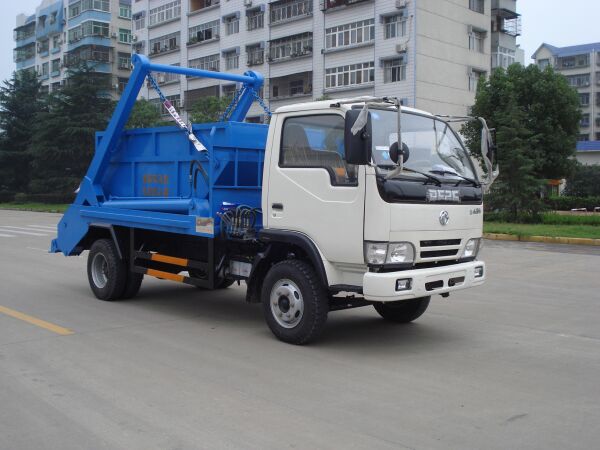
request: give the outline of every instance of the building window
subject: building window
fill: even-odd
[[[475,69],[471,69],[469,72],[468,77],[468,87],[469,91],[474,92],[478,91],[477,90],[478,84],[480,79],[485,76],[486,72]]]
[[[251,31],[252,30],[264,28],[264,13],[261,9],[256,9],[251,11],[248,11],[247,16],[247,30]]]
[[[590,94],[588,93],[581,93],[583,94],[579,94],[580,104],[582,107],[586,107],[589,106],[590,102]]]
[[[374,19],[370,19],[338,26],[326,29],[326,48],[330,49],[361,44],[367,42],[371,42],[375,40],[375,30]]]
[[[402,14],[395,14],[397,15],[385,16],[383,17],[384,31],[384,39],[388,39],[405,36],[407,31],[407,18]]]
[[[539,60],[538,61],[538,66],[541,70],[545,70],[549,65],[550,67],[550,60],[548,59],[541,59]]]
[[[49,51],[49,40],[38,41],[38,53],[43,54],[41,53],[46,53],[46,55]]]
[[[590,74],[579,74],[581,75],[566,76],[567,80],[570,86],[575,87],[586,87],[590,86]]]
[[[384,83],[390,83],[402,81],[406,80],[406,63],[405,58],[396,58],[387,60],[383,61],[384,77]]]
[[[196,43],[201,42],[219,39],[219,20],[208,22],[200,25],[189,28],[189,37],[188,46]]]
[[[151,99],[150,102],[155,106],[162,116],[170,116],[170,114],[165,107],[159,98]],[[180,94],[174,95],[166,96],[166,100],[170,102],[172,106],[178,109],[181,107],[181,103]]]
[[[117,89],[119,93],[123,93],[125,89],[129,79],[125,78],[118,77]]]
[[[106,12],[110,12],[109,0],[80,0],[69,5],[69,18],[75,17],[86,11],[90,10],[94,10]]]
[[[69,43],[73,43],[78,41],[86,37],[90,36],[105,37],[109,37],[109,29],[110,25],[109,23],[93,21],[86,21],[80,25],[68,31],[68,37]]]
[[[99,46],[84,46],[78,48],[72,52],[67,53],[65,57],[65,64],[69,67],[75,66],[84,61],[103,62],[110,62],[111,49],[109,47]]]
[[[162,23],[166,22],[180,18],[181,14],[181,0],[175,0],[164,5],[154,8],[149,11],[149,17],[148,26],[150,27],[158,25]]]
[[[35,43],[28,44],[29,45],[15,49],[13,53],[14,57],[14,62],[19,62],[27,60],[35,57]]]
[[[48,62],[41,64],[41,69],[40,76],[45,77],[47,77],[49,74],[49,64]]]
[[[180,34],[181,33],[177,32],[154,39],[150,40],[150,55],[154,55],[167,52],[178,50],[180,46]]]
[[[219,54],[211,55],[190,60],[189,61],[189,67],[192,68],[204,70],[219,71]]]
[[[156,81],[160,85],[168,84],[169,83],[180,82],[180,76],[179,74],[159,72],[152,72],[151,74]],[[173,64],[173,66],[180,66],[180,64]],[[150,82],[148,82],[148,85],[151,86]]]
[[[137,13],[131,17],[134,23],[134,26],[136,31],[142,29],[146,27],[145,22],[145,15],[142,11],[141,13]]]
[[[557,59],[557,69],[569,69],[576,68],[589,67],[590,61],[589,54],[582,54],[584,55],[579,55],[567,57],[562,57]]]
[[[297,35],[291,36],[284,38],[271,41],[269,49],[269,61],[275,61],[287,58],[293,58],[310,54],[312,53],[312,33],[304,33]]]
[[[332,88],[350,86],[357,86],[374,82],[374,62],[367,62],[326,69],[326,88]]]
[[[254,44],[246,47],[247,59],[247,65],[249,66],[260,65],[264,63],[264,49],[258,44]]]
[[[224,54],[226,70],[231,70],[239,68],[239,55],[237,51],[233,50],[234,51],[230,51],[224,52]]]
[[[200,11],[200,10],[213,6],[220,4],[220,0],[190,0],[190,12]]]
[[[284,0],[276,2],[270,4],[270,20],[271,24],[274,24],[305,16],[311,15],[313,11],[313,0]]]
[[[131,5],[121,3],[120,5],[119,3],[119,16],[120,18],[131,19]]]
[[[130,70],[131,66],[131,55],[127,53],[123,53],[119,52],[118,55],[118,69],[123,70]]]
[[[590,114],[583,114],[580,121],[580,127],[585,128],[589,127],[590,125]]]
[[[52,60],[51,65],[51,72],[54,73],[60,72],[60,69],[61,61],[59,57],[58,59]]]
[[[225,98],[233,98],[235,94],[236,90],[236,84],[230,84],[228,85],[223,85],[222,88],[222,96]]]
[[[492,52],[492,68],[507,68],[516,62],[516,51],[505,47],[500,46]]]
[[[485,35],[486,35],[485,31],[480,31],[471,29],[468,33],[468,38],[469,50],[474,51],[481,53],[485,53],[484,41],[485,43]]]
[[[231,15],[224,18],[225,29],[227,35],[235,34],[239,33],[239,17],[236,13],[235,15]]]
[[[318,168],[326,170],[329,174],[332,185],[357,185],[356,167],[347,165],[345,161],[344,134],[344,119],[338,114],[322,114],[313,116],[297,117],[292,117],[285,120],[282,133],[280,163],[280,167],[307,168]]]
[[[52,37],[53,48],[56,49],[60,48],[60,47],[62,43],[61,39],[61,35],[56,35]]]
[[[130,44],[132,41],[132,36],[131,31],[130,29],[126,29],[120,28],[119,31],[119,42],[121,43]]]
[[[476,12],[484,14],[484,10],[485,0],[469,0],[469,9]]]
[[[589,141],[589,134],[579,134],[577,140],[580,142],[585,142]]]

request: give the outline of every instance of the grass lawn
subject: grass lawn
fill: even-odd
[[[0,210],[14,210],[29,211],[44,212],[61,213],[65,212],[69,205],[65,204],[55,204],[33,203],[24,203],[20,204],[12,203],[0,203]]]
[[[600,239],[600,226],[594,225],[563,225],[541,224],[526,224],[495,222],[484,222],[484,232],[489,233],[497,233],[521,236],[538,236],[561,237],[586,238]]]

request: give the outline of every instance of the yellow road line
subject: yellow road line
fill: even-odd
[[[51,331],[60,335],[69,335],[74,334],[74,331],[28,315],[20,312],[0,305],[0,313],[2,313],[9,316],[26,322],[44,329]]]

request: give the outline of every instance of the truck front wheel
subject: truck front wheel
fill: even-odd
[[[378,303],[374,305],[375,310],[386,320],[398,323],[406,323],[414,321],[422,315],[426,310],[430,301],[430,297],[423,297],[414,299],[383,303]]]
[[[124,292],[127,283],[128,273],[127,265],[119,258],[117,250],[113,241],[109,239],[99,239],[92,244],[88,256],[87,269],[89,284],[95,296],[99,299],[107,301],[118,300]]]
[[[305,262],[298,260],[285,260],[272,266],[264,279],[261,296],[265,318],[270,329],[277,338],[285,342],[299,345],[308,343],[316,338],[322,331],[325,325],[329,308],[327,294],[313,268]]]

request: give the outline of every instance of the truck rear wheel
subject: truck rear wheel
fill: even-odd
[[[413,321],[420,317],[426,310],[430,301],[430,297],[423,297],[414,299],[391,302],[374,304],[375,310],[386,320],[398,323],[408,323]]]
[[[329,308],[327,294],[313,268],[305,262],[298,260],[285,260],[271,267],[264,280],[261,294],[264,314],[267,324],[276,337],[285,342],[299,345],[308,343],[316,338],[322,331],[325,325]]]
[[[119,300],[124,292],[128,277],[128,273],[127,265],[118,256],[117,250],[113,241],[109,239],[99,239],[92,244],[89,252],[87,264],[87,273],[90,286],[95,296],[99,299],[107,301]]]
[[[122,299],[130,299],[136,296],[139,291],[144,275],[139,273],[128,271],[127,276],[127,280],[125,284],[124,290],[120,297]]]

